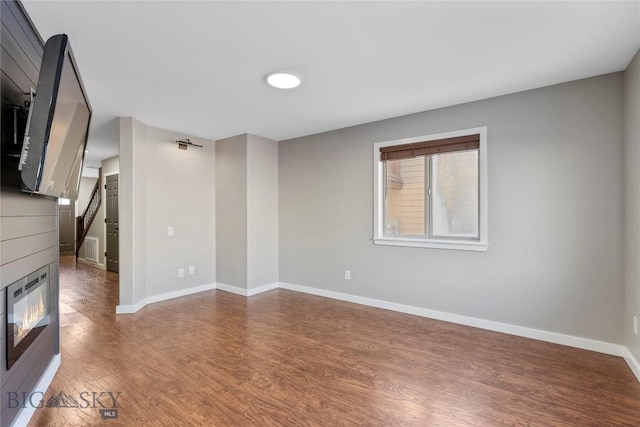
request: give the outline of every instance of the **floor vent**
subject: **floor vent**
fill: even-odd
[[[94,237],[86,237],[84,242],[85,250],[85,260],[90,261],[94,261],[92,262],[98,263],[98,245],[99,239]]]

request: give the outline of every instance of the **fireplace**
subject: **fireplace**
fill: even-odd
[[[50,322],[49,297],[49,267],[45,266],[8,286],[6,290],[6,306],[7,370],[9,370],[34,341]]]

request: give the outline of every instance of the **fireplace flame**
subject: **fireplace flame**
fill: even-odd
[[[16,323],[17,329],[16,338],[16,342],[20,342],[43,317],[45,313],[44,299],[41,293],[38,303],[32,306],[26,308],[25,312],[23,314],[22,321]]]

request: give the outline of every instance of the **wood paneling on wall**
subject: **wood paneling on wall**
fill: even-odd
[[[9,426],[21,409],[8,407],[8,392],[31,392],[54,355],[59,352],[58,287],[58,232],[57,203],[55,199],[21,193],[12,179],[4,179],[9,171],[4,170],[0,193],[0,392],[0,425]],[[1,68],[0,90],[3,107],[10,105],[23,106],[28,97],[29,90],[36,87],[44,43],[20,4],[14,1],[3,1],[0,6]],[[5,287],[45,265],[49,265],[51,324],[35,341],[10,370],[6,370],[5,335]],[[3,168],[7,167],[4,154],[5,148],[3,143]],[[2,122],[3,127],[11,124]]]

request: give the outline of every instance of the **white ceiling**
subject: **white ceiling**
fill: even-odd
[[[281,140],[392,117],[623,70],[640,47],[640,1],[566,2],[379,2],[159,1],[26,1],[24,6],[44,39],[61,32],[68,33],[94,112],[87,157],[88,166],[97,167],[101,159],[118,154],[118,116],[134,116],[147,124],[213,140],[248,132],[276,140]],[[304,80],[298,89],[283,91],[266,86],[264,76],[273,70],[292,70]]]

